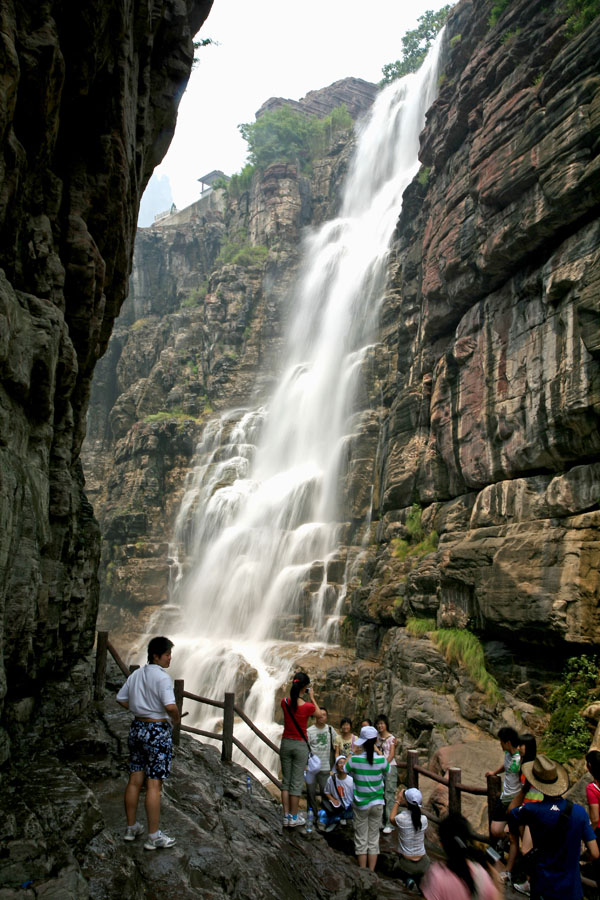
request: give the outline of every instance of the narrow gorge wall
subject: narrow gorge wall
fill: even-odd
[[[459,3],[448,22],[448,59],[439,98],[430,112],[422,144],[422,173],[410,189],[392,250],[400,260],[389,295],[397,322],[390,339],[398,354],[396,382],[385,429],[385,447],[378,461],[379,541],[394,538],[404,508],[415,501],[424,507],[425,530],[435,529],[441,537],[436,556],[405,574],[403,613],[435,615],[439,622],[472,622],[485,633],[505,637],[511,644],[596,645],[600,642],[599,598],[600,402],[599,199],[600,73],[594,48],[600,35],[598,21],[583,33],[570,38],[559,4],[510,3],[495,28],[488,28],[485,3]]]
[[[127,290],[139,200],[152,171],[166,151],[174,129],[177,106],[193,60],[192,38],[209,12],[211,1],[150,0],[133,4],[91,0],[82,4],[5,2],[0,13],[3,64],[0,85],[0,639],[0,764],[6,761],[12,749],[31,747],[38,728],[68,718],[90,701],[89,678],[81,673],[80,694],[70,684],[59,701],[47,704],[40,720],[45,693],[70,673],[93,643],[98,600],[97,567],[101,537],[84,490],[80,459],[90,387],[95,364],[104,351]]]

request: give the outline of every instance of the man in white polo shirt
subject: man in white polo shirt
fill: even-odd
[[[117,702],[135,715],[130,728],[128,743],[130,754],[129,771],[130,775],[124,798],[128,826],[124,837],[125,841],[132,841],[145,830],[137,820],[137,808],[141,789],[146,778],[146,798],[145,805],[148,823],[148,837],[144,845],[145,849],[152,850],[174,846],[175,840],[159,830],[162,781],[169,776],[172,756],[172,724],[179,724],[180,718],[175,699],[172,680],[165,670],[170,666],[172,642],[167,637],[154,637],[148,645],[148,664],[133,672],[117,695]]]

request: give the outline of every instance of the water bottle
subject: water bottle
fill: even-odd
[[[313,809],[309,807],[307,814],[307,819],[305,829],[307,833],[312,833],[313,829],[313,824],[314,816]]]
[[[246,781],[247,793],[248,797],[252,797],[252,789],[251,776],[247,775]]]

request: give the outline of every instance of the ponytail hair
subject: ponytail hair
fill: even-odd
[[[302,672],[298,672],[293,677],[290,693],[290,704],[294,712],[297,708],[297,702],[300,694],[310,683],[310,679],[306,673]]]
[[[374,753],[375,748],[376,738],[372,738],[365,741],[363,745],[369,765],[373,765]]]
[[[405,796],[405,800],[408,809],[410,813],[413,827],[416,832],[420,831],[422,827],[421,816],[421,810],[419,804],[408,801]]]
[[[519,746],[524,745],[525,751],[521,758],[521,764],[535,760],[537,753],[537,744],[535,736],[529,733],[525,733],[519,737]]]
[[[473,845],[472,833],[468,822],[463,816],[456,814],[450,814],[439,824],[439,836],[442,847],[447,857],[447,866],[466,886],[471,896],[475,895],[475,884],[468,864],[469,860],[478,863],[486,868],[485,857]]]

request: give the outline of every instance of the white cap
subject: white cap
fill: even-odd
[[[356,746],[362,746],[365,742],[378,736],[378,733],[375,727],[371,726],[365,726],[361,728],[360,736],[354,742]]]

